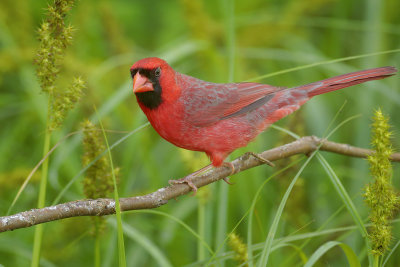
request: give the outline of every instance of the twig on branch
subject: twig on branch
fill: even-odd
[[[96,199],[94,200],[82,200],[64,203],[53,206],[21,212],[14,215],[0,217],[0,232],[9,231],[61,219],[80,216],[98,216],[115,214],[115,203],[114,199]],[[304,137],[288,144],[262,152],[259,156],[270,161],[274,161],[292,156],[298,154],[308,154],[316,150],[320,144],[320,150],[341,154],[354,157],[365,157],[374,152],[370,150],[333,142],[318,138],[313,136]],[[186,184],[176,184],[160,189],[147,195],[125,198],[120,199],[121,211],[156,208],[167,203],[170,199],[174,199],[180,196],[191,192],[191,188]],[[231,167],[222,167],[220,168],[214,168],[202,175],[195,177],[193,180],[194,185],[199,188],[224,178],[231,174]],[[256,158],[246,154],[232,161],[236,173],[264,164]],[[400,153],[396,153],[391,156],[392,161],[400,162]]]

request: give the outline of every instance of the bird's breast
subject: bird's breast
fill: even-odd
[[[178,146],[182,147],[181,141],[184,135],[185,135],[184,131],[183,110],[178,104],[172,105],[167,105],[161,104],[157,109],[151,110],[143,110],[152,126],[158,133],[162,137],[168,141]]]

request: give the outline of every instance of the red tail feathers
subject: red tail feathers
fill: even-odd
[[[387,67],[383,67],[354,72],[319,81],[305,85],[294,88],[293,89],[307,90],[309,97],[337,90],[351,86],[373,80],[377,80],[385,78],[394,75],[398,70],[394,67],[389,66]]]

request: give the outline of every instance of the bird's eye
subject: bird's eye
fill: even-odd
[[[155,71],[155,75],[156,77],[160,77],[161,73],[161,69],[159,66]]]

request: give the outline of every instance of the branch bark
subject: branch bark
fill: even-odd
[[[11,231],[16,229],[29,227],[43,223],[72,217],[83,216],[99,216],[115,214],[115,203],[114,199],[89,199],[69,202],[39,209],[34,209],[18,213],[13,215],[0,217],[0,232]],[[308,154],[313,152],[321,145],[320,150],[341,154],[353,157],[360,157],[364,158],[372,153],[372,150],[355,147],[346,144],[342,144],[329,141],[312,136],[308,136],[282,146],[265,151],[258,155],[273,162],[274,161],[292,156],[298,154]],[[156,208],[167,203],[170,200],[191,192],[190,187],[186,184],[174,184],[145,195],[120,199],[121,211]],[[231,174],[231,167],[221,167],[219,168],[214,168],[207,172],[194,178],[193,181],[194,185],[199,188],[224,178]],[[264,164],[251,155],[246,154],[232,161],[236,174],[253,167]],[[392,161],[400,162],[400,153],[396,153],[391,156]]]

